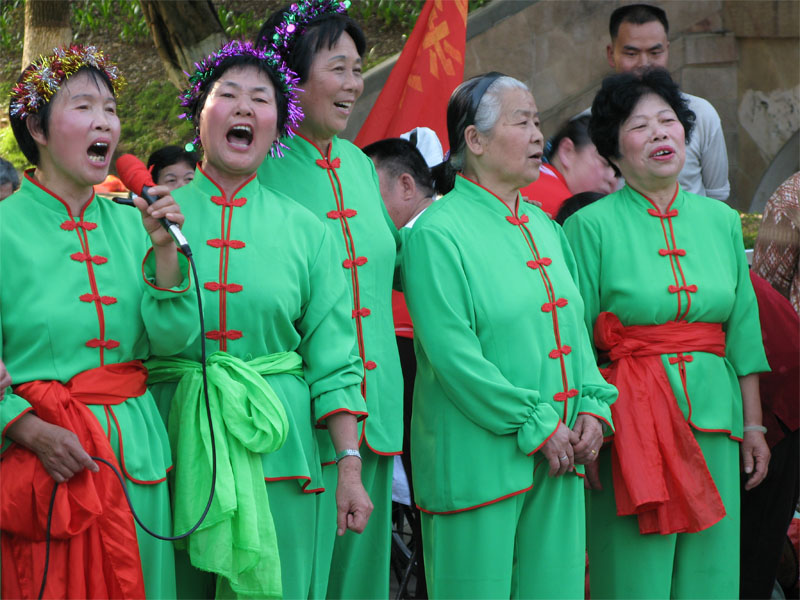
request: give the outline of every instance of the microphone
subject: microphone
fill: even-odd
[[[127,188],[142,198],[151,206],[158,198],[149,193],[149,189],[155,186],[150,172],[142,161],[132,154],[126,154],[119,157],[116,162],[116,167],[119,178]],[[186,256],[191,256],[191,250],[178,225],[166,218],[161,218],[160,221],[163,226],[172,236]]]

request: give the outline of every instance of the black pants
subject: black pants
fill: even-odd
[[[758,487],[749,491],[744,490],[744,476],[742,480],[741,521],[740,598],[745,599],[767,599],[771,597],[779,562],[787,532],[797,503],[800,490],[799,458],[800,450],[798,431],[790,432],[786,431],[788,435],[773,448],[767,477]]]

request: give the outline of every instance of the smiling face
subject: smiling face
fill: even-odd
[[[120,124],[116,111],[116,101],[110,89],[100,77],[88,72],[81,72],[66,80],[51,101],[47,136],[43,133],[35,116],[29,118],[27,125],[39,149],[39,160],[36,176],[49,189],[65,194],[86,195],[93,185],[101,183],[107,177],[112,155],[119,140]]]
[[[618,73],[641,70],[648,67],[656,67],[667,68],[669,44],[664,26],[658,20],[640,24],[625,22],[620,24],[617,37],[607,48],[607,58],[610,66]]]
[[[160,171],[158,175],[158,179],[155,183],[159,185],[165,185],[171,190],[177,189],[187,184],[193,180],[195,167],[184,161],[183,161],[164,167]]]
[[[489,188],[496,192],[506,188],[519,189],[538,179],[543,149],[543,138],[540,128],[539,113],[532,95],[524,89],[508,89],[502,93],[500,115],[497,122],[489,133],[482,137],[479,160],[485,173],[484,179],[487,183]]]
[[[212,179],[219,180],[250,176],[263,161],[277,136],[277,109],[274,88],[267,74],[254,66],[230,67],[214,82],[199,116],[200,139],[204,150],[203,169]]]
[[[305,115],[299,129],[300,133],[325,151],[333,136],[342,132],[346,127],[355,102],[363,91],[364,83],[362,77],[362,60],[351,37],[344,32],[332,48],[323,48],[314,55],[307,80],[301,84],[302,92],[297,93]]]
[[[618,167],[628,183],[635,189],[646,195],[651,191],[661,189],[677,181],[677,177],[683,167],[685,159],[685,134],[683,126],[673,110],[665,100],[656,94],[647,94],[640,99],[629,116],[621,125],[619,131],[619,151],[621,155],[617,160]]]

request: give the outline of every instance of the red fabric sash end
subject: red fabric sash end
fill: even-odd
[[[609,368],[601,370],[606,379],[619,389],[619,398],[611,407],[616,432],[612,443],[612,470],[618,515],[637,515],[641,534],[658,533],[664,535],[673,533],[701,531],[710,527],[724,517],[725,509],[696,439],[678,405],[660,357],[664,353],[706,352],[724,356],[725,335],[720,324],[708,323],[669,322],[661,325],[624,327],[614,313],[603,312],[599,315],[594,328],[595,343],[600,350],[607,351],[612,362]]]
[[[98,473],[83,470],[58,487],[52,514],[50,556],[45,596],[64,598],[144,598],[145,592],[134,521],[118,479],[104,464]],[[34,453],[14,443],[0,458],[0,475],[3,481],[0,491],[2,590],[2,597],[37,597],[43,574],[47,519],[54,482]],[[120,404],[128,398],[146,393],[147,370],[139,360],[92,369],[78,374],[65,384],[55,381],[35,381],[16,386],[15,392],[30,402],[38,418],[72,431],[89,454],[103,458],[118,466],[114,453],[102,427],[86,404]]]

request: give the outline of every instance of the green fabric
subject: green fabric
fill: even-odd
[[[88,223],[86,232],[91,256],[107,258],[90,264],[98,295],[106,296],[104,304],[80,300],[93,291],[88,265],[71,257],[83,252],[66,204],[25,176],[20,190],[0,203],[0,354],[15,384],[38,380],[53,380],[65,383],[80,372],[107,364],[147,358],[152,354],[173,355],[183,350],[199,333],[195,296],[188,279],[188,263],[182,255],[178,263],[187,278],[172,289],[156,289],[145,281],[154,281],[154,260],[142,264],[151,242],[142,226],[139,210],[96,196],[74,220]],[[172,462],[167,433],[150,391],[112,407],[121,432],[127,476],[147,484],[126,483],[132,492],[134,507],[157,532],[170,531],[170,508],[166,473]],[[175,596],[173,545],[160,541],[153,542],[140,532],[140,551],[147,597],[168,598]],[[0,404],[0,430],[4,435],[7,426],[31,406],[8,388]],[[102,406],[89,405],[105,430],[117,429]],[[90,339],[117,340],[119,347],[101,349],[85,345]],[[119,457],[116,434],[111,436],[112,446]]]
[[[688,285],[697,285],[697,292],[692,294],[688,314],[681,318],[691,322],[721,323],[726,334],[726,357],[720,357],[710,353],[692,352],[692,362],[684,363],[690,407],[679,374],[680,363],[669,364],[674,355],[662,355],[662,361],[678,403],[689,422],[697,429],[729,432],[741,439],[743,422],[741,394],[737,377],[769,370],[762,343],[758,307],[750,279],[742,239],[741,223],[738,213],[719,201],[680,191],[670,208],[679,212],[671,219],[677,248],[687,252],[678,259]],[[591,332],[599,312],[610,311],[617,315],[624,326],[661,324],[677,318],[679,299],[684,313],[687,305],[687,293],[669,293],[668,286],[676,284],[670,258],[658,253],[667,247],[660,220],[646,212],[653,207],[643,196],[628,186],[579,211],[565,222],[564,229],[577,259],[581,292],[584,300],[586,324]]]
[[[281,139],[289,147],[282,158],[268,157],[258,169],[258,178],[262,184],[286,194],[308,209],[324,224],[334,242],[338,268],[346,276],[348,292],[341,306],[350,314],[353,308],[353,293],[356,288],[361,307],[370,309],[370,315],[362,317],[364,361],[375,363],[376,367],[366,371],[366,406],[370,417],[362,422],[363,435],[370,448],[379,453],[399,453],[402,449],[402,374],[395,340],[391,300],[391,292],[397,257],[398,233],[387,214],[381,197],[378,179],[372,161],[350,142],[333,137],[329,159],[340,161],[335,178],[315,162],[324,156],[315,145],[298,135],[291,139]],[[367,259],[366,263],[357,268],[357,289],[353,283],[350,270],[343,268],[342,263],[348,258],[341,220],[327,217],[329,212],[337,210],[335,196],[340,194],[345,208],[356,210],[357,214],[347,220],[356,255]],[[333,462],[335,452],[327,434],[318,432],[322,463]]]
[[[669,598],[696,599],[733,599],[739,597],[740,504],[739,499],[739,445],[724,435],[696,432],[695,435],[726,510],[726,516],[712,527],[699,533],[687,533],[667,535],[640,535],[636,516],[617,517],[610,463],[610,452],[602,450],[599,461],[603,491],[587,490],[587,548],[589,553],[591,598],[596,600],[611,599]]]
[[[411,436],[415,499],[420,507],[433,513],[466,509],[527,488],[532,484],[534,455],[562,420],[571,428],[580,413],[590,413],[610,423],[610,404],[616,399],[616,389],[605,382],[597,369],[583,319],[583,304],[574,279],[577,267],[560,227],[535,206],[519,201],[518,215],[529,218],[527,226],[541,255],[553,261],[545,270],[557,297],[568,301],[556,311],[561,344],[572,349],[564,357],[564,373],[559,360],[548,355],[557,347],[553,313],[541,310],[548,301],[540,270],[527,266],[534,257],[519,227],[509,222],[510,210],[495,195],[459,176],[454,190],[427,208],[408,234],[403,255],[403,276],[407,302],[414,325],[417,366]],[[570,387],[579,393],[563,403],[553,397],[564,390],[564,374]]]
[[[569,599],[580,600],[584,599],[585,538],[584,490],[582,480],[568,476],[548,477],[546,461],[540,460],[534,474],[534,489],[477,509],[445,515],[420,514],[422,531],[426,578],[429,598],[498,599],[503,598],[526,599]]]
[[[212,422],[218,424],[215,433],[217,460],[216,485],[214,499],[203,524],[189,537],[188,546],[192,564],[200,569],[217,573],[228,580],[231,589],[237,594],[267,597],[282,597],[280,563],[274,526],[265,487],[260,454],[273,452],[283,444],[287,436],[288,422],[282,403],[263,376],[284,373],[302,376],[302,359],[296,352],[282,352],[245,362],[227,353],[217,351],[207,358],[207,380]],[[153,358],[147,362],[151,383],[179,380],[170,412],[168,430],[179,468],[175,472],[173,503],[176,534],[187,531],[201,515],[207,501],[205,494],[198,492],[198,482],[211,482],[213,467],[201,365],[189,358]]]

